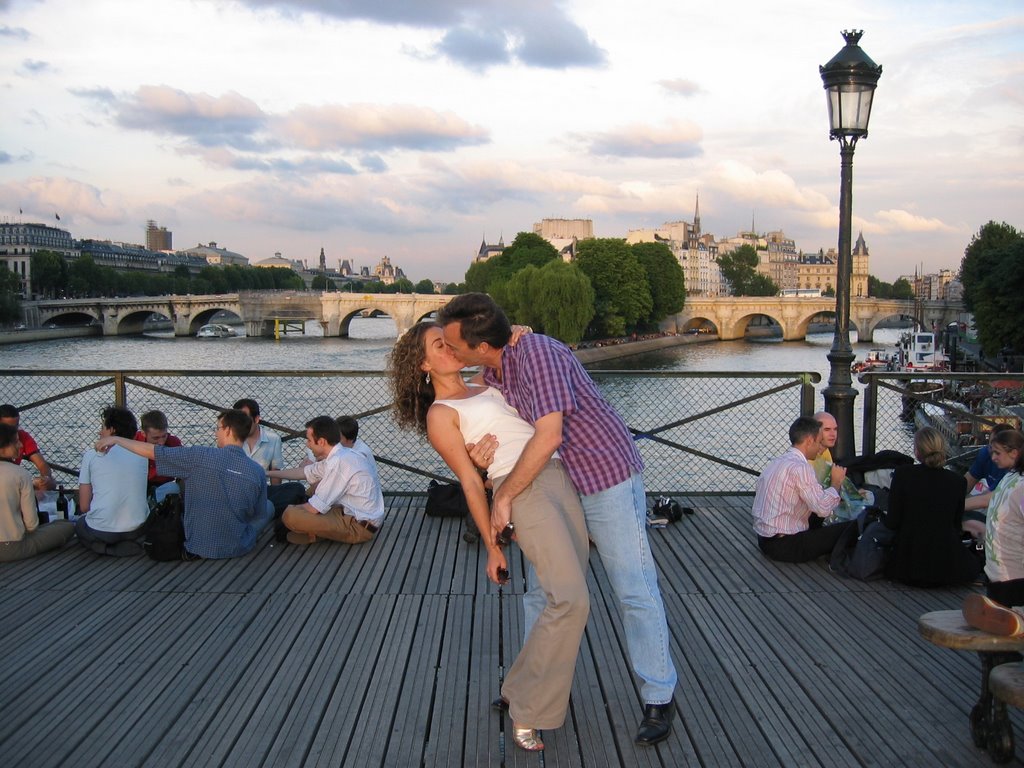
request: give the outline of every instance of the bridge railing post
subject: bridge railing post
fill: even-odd
[[[123,408],[127,408],[127,395],[125,375],[123,371],[114,372],[114,393],[115,405]]]
[[[878,389],[875,376],[869,373],[864,376],[867,382],[864,392],[863,423],[862,448],[863,455],[870,456],[876,452],[877,414],[877,407]]]
[[[800,412],[801,416],[811,416],[815,413],[816,397],[816,393],[814,385],[809,374],[803,374],[800,389]]]

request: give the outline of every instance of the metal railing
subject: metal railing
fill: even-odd
[[[104,371],[28,370],[0,373],[0,401],[13,403],[22,411],[22,426],[34,436],[61,483],[76,485],[81,455],[97,439],[101,410],[112,403],[128,407],[138,416],[154,408],[167,414],[171,431],[187,445],[213,445],[216,413],[247,396],[260,403],[263,425],[282,434],[286,464],[297,465],[305,454],[304,424],[313,416],[351,414],[360,421],[360,435],[375,452],[385,493],[424,493],[429,478],[451,478],[451,473],[422,436],[398,429],[392,420],[386,372],[343,371],[261,372],[243,371]],[[623,416],[633,433],[646,465],[645,482],[649,493],[723,493],[750,492],[763,465],[786,448],[786,428],[797,415],[813,413],[817,373],[767,372],[736,373],[622,372],[591,372],[603,394]]]
[[[890,372],[875,371],[860,375],[864,390],[862,453],[870,455],[881,449],[897,450],[913,456],[913,432],[922,425],[934,426],[946,437],[951,449],[949,464],[957,467],[970,462],[980,446],[984,445],[987,432],[997,423],[1009,423],[1019,429],[1024,411],[1022,396],[1024,392],[1024,374],[990,373]]]

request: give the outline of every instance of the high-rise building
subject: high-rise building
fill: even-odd
[[[150,251],[169,251],[173,250],[172,243],[172,232],[163,227],[158,227],[154,220],[148,220],[146,228],[146,249]]]

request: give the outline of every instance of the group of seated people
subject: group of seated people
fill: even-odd
[[[39,502],[56,485],[36,442],[19,427],[19,412],[11,405],[0,406],[0,562],[23,559],[63,545],[73,537],[96,554],[124,557],[142,554],[146,522],[154,506],[169,493],[180,494],[183,501],[183,560],[237,557],[251,552],[262,529],[276,519],[278,539],[304,545],[324,539],[354,544],[370,541],[383,522],[384,502],[373,452],[358,436],[358,422],[352,417],[317,416],[305,424],[307,456],[298,467],[285,468],[281,436],[261,425],[259,403],[246,397],[217,415],[214,446],[186,446],[168,431],[167,417],[159,410],[142,414],[140,426],[131,410],[113,405],[101,411],[98,441],[82,455],[76,512],[73,521],[60,519],[40,525]],[[37,479],[19,465],[26,458],[40,470]]]
[[[885,508],[875,510],[893,538],[885,569],[886,578],[919,587],[953,586],[986,580],[992,599],[1024,606],[1024,490],[1016,491],[1024,458],[1024,434],[1006,425],[997,425],[969,470],[963,476],[945,467],[948,459],[945,439],[933,427],[920,428],[914,435],[915,460],[892,469]],[[837,441],[837,421],[824,411],[811,417],[800,417],[790,426],[790,449],[767,466],[758,479],[753,507],[754,529],[761,553],[778,562],[805,562],[833,554],[835,548],[848,540],[847,527],[857,525],[856,514],[875,498],[868,492],[855,489],[844,468],[833,464],[830,450]]]

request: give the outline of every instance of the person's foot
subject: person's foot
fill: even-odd
[[[674,702],[663,704],[646,704],[644,711],[644,718],[641,723],[635,739],[636,745],[647,746],[656,744],[666,739],[671,731],[671,721],[674,714]]]
[[[994,635],[1005,636],[1019,636],[1024,634],[1024,612],[1019,608],[1008,608],[983,595],[975,593],[967,596],[964,601],[962,608],[962,613],[965,620],[972,627]]]
[[[292,544],[305,545],[315,543],[318,539],[314,534],[302,533],[293,531],[289,531],[286,537],[288,542]]]
[[[526,751],[543,751],[544,745],[540,738],[537,730],[532,728],[526,728],[518,727],[513,724],[513,740],[516,746]]]

